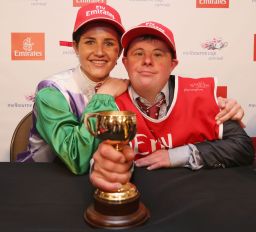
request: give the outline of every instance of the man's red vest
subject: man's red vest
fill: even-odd
[[[216,86],[214,78],[192,78],[176,77],[175,82],[175,89],[172,103],[165,117],[158,119],[152,119],[140,111],[133,102],[128,91],[115,99],[119,110],[127,110],[135,112],[137,116],[137,132],[135,138],[131,143],[135,150],[136,154],[147,155],[158,149],[166,149],[184,145],[191,143],[193,144],[207,140],[214,140],[222,138],[223,126],[219,126],[216,124],[215,117],[219,110],[216,99]]]

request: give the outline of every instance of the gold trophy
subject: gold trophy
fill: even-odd
[[[99,189],[94,192],[94,202],[85,210],[84,215],[86,222],[95,227],[114,229],[130,228],[144,223],[149,217],[149,211],[140,200],[140,194],[137,189],[132,183],[129,182],[124,185],[116,192],[105,192]],[[122,147],[127,144],[133,139],[136,133],[136,114],[128,111],[105,111],[107,112],[92,113],[86,115],[84,122],[87,128],[92,135],[102,140],[108,140],[112,146],[119,151],[122,151]],[[94,120],[95,124],[91,124],[92,120]]]

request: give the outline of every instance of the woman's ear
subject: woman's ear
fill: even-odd
[[[77,45],[76,41],[73,41],[73,42],[72,46],[77,56],[79,55],[78,47],[78,43]]]

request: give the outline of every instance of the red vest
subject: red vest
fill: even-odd
[[[175,89],[173,101],[165,117],[160,119],[153,119],[142,113],[135,105],[131,99],[128,91],[116,98],[116,103],[120,110],[127,110],[135,112],[137,116],[137,132],[135,137],[131,144],[134,147],[136,154],[147,155],[158,149],[166,149],[184,145],[191,143],[193,144],[207,140],[214,140],[222,138],[222,124],[220,127],[216,124],[215,117],[219,110],[216,99],[216,87],[214,78],[192,78],[176,77],[175,82]]]

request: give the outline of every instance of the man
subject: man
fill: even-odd
[[[128,73],[131,85],[126,93],[116,98],[117,107],[121,110],[131,110],[137,114],[137,133],[132,143],[136,156],[135,166],[145,167],[149,170],[164,168],[187,167],[194,170],[204,167],[213,168],[238,166],[250,164],[253,160],[254,152],[251,140],[237,122],[229,120],[223,124],[218,125],[214,119],[219,110],[215,94],[216,86],[214,78],[201,78],[197,79],[169,76],[178,63],[175,44],[172,32],[164,26],[155,22],[146,22],[125,32],[121,40],[124,50],[123,63]],[[106,191],[114,191],[129,180],[131,174],[129,170],[134,156],[131,148],[126,147],[123,153],[117,152],[109,145],[103,142],[93,156],[94,162],[90,178],[94,185]]]

